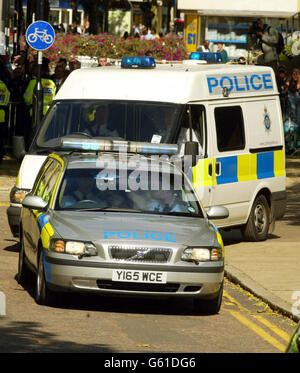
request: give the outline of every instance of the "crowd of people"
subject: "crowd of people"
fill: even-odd
[[[285,138],[286,140],[286,151],[288,154],[292,154],[300,150],[300,69],[296,68],[289,72],[284,68],[279,68],[277,76],[277,83],[280,96],[280,100],[283,118]]]
[[[26,148],[28,148],[34,132],[33,108],[35,97],[35,92],[37,73],[37,64],[36,57],[27,59],[25,52],[21,51],[19,55],[14,56],[10,59],[8,55],[0,55],[0,163],[5,155],[5,145],[10,145],[12,141],[12,136],[24,136]],[[56,64],[53,72],[51,75],[48,58],[43,57],[41,68],[41,77],[43,89],[43,114],[45,114],[50,106],[54,97],[67,77],[72,71],[81,67],[81,63],[75,58],[71,58],[69,61],[65,58],[61,57]],[[101,60],[101,64],[106,63]]]
[[[33,57],[27,58],[25,52],[21,51],[19,55],[10,58],[6,55],[0,55],[0,163],[5,153],[5,142],[11,144],[13,136],[24,136],[26,148],[28,148],[34,132],[33,108],[34,102],[37,71],[37,60]],[[263,52],[262,56],[258,64],[273,66],[276,75],[282,111],[287,153],[292,153],[300,149],[300,68],[289,71],[282,67],[278,68],[278,45],[273,41],[276,31],[258,19],[250,28],[249,35],[252,45],[259,45]],[[43,58],[42,68],[43,104],[43,115],[47,112],[54,97],[67,77],[73,70],[81,68],[81,63],[75,57],[68,60],[62,56],[55,65],[54,72],[50,75],[49,62],[48,58]],[[141,24],[132,28],[131,37],[147,40],[158,38],[163,36]],[[218,43],[218,50],[221,54],[223,63],[227,63],[229,59],[222,43]],[[98,61],[98,67],[110,65],[109,58],[99,56]],[[198,52],[210,52],[209,43],[207,39],[202,46],[198,46]],[[89,25],[83,30],[77,30],[74,25],[68,32],[88,32]],[[127,39],[130,35],[126,31],[122,39]],[[150,51],[146,55],[151,55]]]
[[[289,58],[291,57],[286,54],[284,47],[284,40],[282,35],[277,28],[264,23],[262,19],[258,19],[253,22],[250,28],[248,35],[249,47],[258,48],[261,52],[257,60],[257,64],[272,67],[276,76],[277,86],[279,93],[283,119],[285,137],[286,149],[286,154],[296,154],[300,149],[300,68],[289,69],[281,65],[279,57],[281,53],[285,54]]]

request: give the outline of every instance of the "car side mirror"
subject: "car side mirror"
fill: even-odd
[[[192,167],[194,167],[197,163],[197,157],[199,154],[199,147],[198,142],[193,141],[189,141],[185,143],[184,150],[184,155],[187,156],[191,156],[192,158]]]
[[[36,196],[31,195],[33,194],[30,194],[26,195],[22,203],[22,206],[33,210],[38,210],[45,211],[47,210],[48,202],[46,202],[42,197]]]
[[[220,206],[212,206],[206,211],[208,219],[212,220],[219,219],[224,219],[229,217],[229,211],[226,207]]]

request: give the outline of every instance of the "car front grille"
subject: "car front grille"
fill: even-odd
[[[118,261],[124,261],[148,263],[164,263],[168,262],[170,258],[172,253],[172,249],[160,248],[156,248],[134,247],[110,246],[109,247],[109,251],[111,259]]]

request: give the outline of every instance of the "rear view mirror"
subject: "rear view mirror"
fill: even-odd
[[[27,194],[22,203],[22,206],[33,210],[37,210],[46,211],[48,204],[42,197],[36,196],[31,195],[33,194]]]
[[[209,219],[213,220],[218,219],[224,219],[229,217],[229,212],[227,208],[222,206],[212,206],[206,211],[208,218]]]

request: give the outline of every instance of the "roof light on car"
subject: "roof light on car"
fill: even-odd
[[[121,62],[121,67],[124,68],[152,68],[156,67],[156,63],[154,58],[153,57],[135,56],[128,56],[123,58]]]
[[[222,62],[221,54],[217,52],[216,53],[210,52],[192,52],[190,55],[190,60],[203,60],[208,62],[206,63],[215,63]]]
[[[142,142],[127,141],[117,140],[93,139],[85,139],[73,138],[62,138],[62,148],[66,149],[84,151],[98,151],[123,152],[145,154],[165,154],[170,155],[178,153],[178,148],[177,144],[161,144]]]

